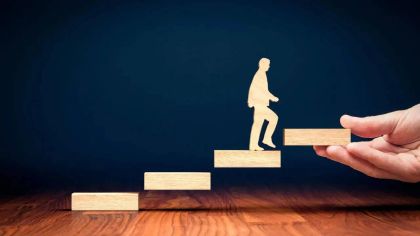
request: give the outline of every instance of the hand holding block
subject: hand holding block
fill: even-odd
[[[351,141],[351,133],[350,129],[284,129],[284,146],[307,146],[318,145],[322,146],[335,145],[348,145]]]
[[[258,168],[260,167],[265,168],[281,168],[281,151],[260,151],[238,150],[214,150],[214,168]]]
[[[138,203],[139,199],[139,193],[118,193],[114,192],[108,193],[99,193],[72,193],[71,200],[71,208],[73,211],[75,210],[133,210],[138,211],[139,207]]]
[[[144,172],[144,189],[147,190],[211,190],[211,174],[208,172]]]

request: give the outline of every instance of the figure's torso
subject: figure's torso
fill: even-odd
[[[249,104],[254,107],[267,107],[269,104],[269,100],[270,100],[269,96],[268,83],[266,73],[263,71],[258,70],[255,74],[254,76],[249,90],[248,101]]]

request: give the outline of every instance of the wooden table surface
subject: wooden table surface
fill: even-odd
[[[18,196],[3,196],[0,201],[0,235],[169,235],[420,235],[420,195],[418,190],[407,193],[391,189],[375,190],[368,188],[345,188],[323,187],[306,187],[273,188],[269,187],[250,188],[229,188],[210,191],[142,191],[140,195],[140,211],[126,212],[70,212],[70,192],[49,192]],[[420,185],[412,185],[415,189]]]

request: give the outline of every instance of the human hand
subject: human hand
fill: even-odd
[[[385,179],[391,179],[415,183],[420,181],[420,104],[405,110],[397,111],[381,115],[361,118],[345,115],[341,117],[340,121],[343,127],[351,129],[352,133],[361,137],[368,138],[374,138],[373,140],[364,142],[357,142],[351,143],[346,146],[314,146],[315,152],[319,155],[351,167],[371,177]]]

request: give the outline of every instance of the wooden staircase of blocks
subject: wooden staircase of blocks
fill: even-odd
[[[144,172],[144,190],[211,190],[211,172]],[[214,150],[214,168],[281,168],[281,152],[276,150],[262,151],[236,150]],[[72,193],[71,204],[71,209],[87,211],[92,210],[139,210],[139,197],[138,193],[121,193],[117,192],[89,193],[80,193]],[[335,145],[347,145],[351,140],[351,133],[349,129],[284,129],[284,146],[309,146],[318,145],[322,146]]]

